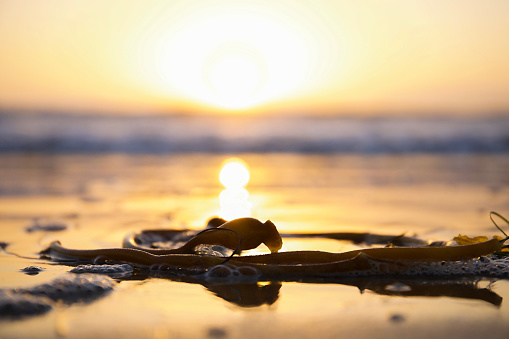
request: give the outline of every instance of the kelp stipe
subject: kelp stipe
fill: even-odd
[[[499,253],[503,254],[504,255],[509,255],[509,253],[506,251],[503,250],[509,248],[509,245],[503,245],[505,242],[506,241],[509,239],[509,237],[495,221],[493,218],[493,214],[494,215],[498,217],[504,221],[509,225],[509,220],[508,220],[500,214],[496,212],[492,211],[490,213],[490,218],[493,223],[498,230],[504,234],[505,238],[501,239],[500,242],[503,246],[502,247],[501,251]]]

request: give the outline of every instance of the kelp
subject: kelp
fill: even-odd
[[[99,262],[122,262],[134,265],[197,274],[205,274],[216,266],[226,264],[239,270],[246,268],[254,269],[259,276],[274,277],[296,276],[307,277],[362,276],[405,275],[477,274],[496,275],[496,269],[482,270],[475,260],[503,250],[507,236],[503,239],[496,237],[490,240],[478,238],[473,243],[447,246],[414,246],[370,248],[339,253],[316,251],[300,251],[278,252],[282,245],[282,239],[274,224],[269,220],[263,223],[253,218],[240,218],[225,223],[216,228],[211,228],[197,234],[177,249],[145,249],[138,244],[135,237],[128,237],[124,241],[124,248],[85,250],[68,249],[56,241],[43,253],[53,260],[84,260]],[[195,253],[195,248],[201,244],[219,245],[234,251],[228,258]],[[271,250],[272,254],[241,256],[240,251],[258,247],[262,242]],[[504,271],[499,274],[508,274]]]
[[[209,220],[204,231],[200,231],[183,229],[149,229],[138,232],[132,232],[125,236],[123,243],[123,247],[132,248],[148,251],[155,254],[163,254],[163,251],[157,251],[157,249],[175,249],[177,244],[182,244],[187,242],[196,235],[209,229],[220,228],[227,221],[221,218],[214,217]],[[404,235],[405,234],[393,235],[385,235],[366,232],[326,232],[314,233],[308,232],[306,233],[281,233],[280,238],[297,238],[301,239],[310,238],[320,238],[346,241],[358,244],[374,245],[415,246],[420,246],[429,245],[428,241]]]
[[[208,228],[196,234],[186,242],[183,246],[173,249],[153,249],[140,246],[139,241],[135,234],[131,234],[124,238],[123,247],[141,250],[153,254],[163,255],[168,254],[186,254],[193,253],[195,248],[200,244],[219,245],[231,249],[240,254],[242,250],[254,249],[263,243],[274,253],[280,250],[282,246],[282,239],[274,224],[269,220],[263,223],[256,219],[252,218],[240,218],[225,223],[215,228]]]

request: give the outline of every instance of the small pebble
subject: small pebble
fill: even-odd
[[[208,332],[208,336],[214,338],[221,338],[226,337],[227,333],[224,329],[220,328],[210,328]]]
[[[50,232],[57,232],[65,230],[68,228],[68,225],[64,223],[60,222],[53,222],[39,223],[39,221],[35,220],[33,225],[30,226],[25,229],[29,233],[37,231]]]
[[[395,314],[390,317],[390,321],[396,323],[400,323],[405,321],[405,317],[403,315],[399,314]]]

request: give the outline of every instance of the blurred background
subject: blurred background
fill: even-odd
[[[415,1],[403,4],[398,1],[352,3],[348,1],[212,1],[72,1],[27,1],[0,1],[0,151],[59,151],[158,152],[507,152],[509,148],[508,126],[509,106],[509,44],[507,16],[509,6],[506,1],[491,1],[488,5],[472,1]]]
[[[277,218],[295,226],[372,228],[374,224],[421,228],[415,220],[426,220],[426,227],[449,222],[476,225],[487,220],[487,210],[507,210],[509,135],[509,42],[508,1],[478,1],[362,1],[106,1],[0,1],[0,193],[4,198],[3,214],[12,217],[12,196],[77,197],[86,203],[144,195],[146,213],[182,213],[179,223],[200,225],[217,210],[222,185],[218,175],[228,159],[237,158],[251,177],[238,187],[249,190],[227,195],[250,204],[240,212],[263,218]],[[159,203],[161,198],[187,202],[185,206]],[[81,205],[66,212],[80,214],[85,207]],[[368,218],[363,211],[380,209]],[[211,206],[196,197],[209,197]],[[268,195],[282,195],[273,202]],[[38,212],[52,216],[51,209]]]

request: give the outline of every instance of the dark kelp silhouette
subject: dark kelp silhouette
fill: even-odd
[[[437,246],[392,246],[380,248],[369,248],[339,253],[316,251],[301,251],[277,252],[282,246],[282,239],[274,224],[268,220],[264,223],[252,218],[240,218],[225,223],[216,228],[210,228],[198,233],[181,246],[173,249],[150,248],[144,247],[136,236],[130,235],[124,239],[124,248],[115,248],[91,250],[82,250],[65,248],[58,242],[53,242],[43,254],[54,260],[74,259],[119,262],[124,262],[138,266],[158,266],[204,273],[213,267],[227,262],[236,268],[249,267],[256,270],[262,277],[285,277],[289,276],[310,277],[411,275],[426,275],[475,274],[491,276],[506,276],[509,270],[493,270],[500,262],[493,263],[491,259],[478,263],[477,258],[503,252],[506,238],[461,238],[465,245]],[[196,254],[196,248],[204,244],[217,245],[233,250],[228,258],[206,254]],[[263,243],[271,250],[272,254],[245,256],[237,255],[243,250],[255,248]],[[464,262],[466,267],[456,267],[453,262]],[[490,262],[492,267],[485,268]]]
[[[39,286],[29,289],[0,290],[0,316],[9,318],[41,314],[52,308],[51,302],[90,302],[106,294],[115,286],[111,282],[135,279],[160,278],[201,285],[216,296],[240,307],[256,307],[273,304],[278,299],[282,284],[287,281],[297,281],[303,283],[348,285],[357,287],[361,292],[368,290],[380,295],[403,297],[447,297],[480,300],[499,307],[503,298],[488,288],[480,288],[478,283],[487,277],[502,278],[509,276],[507,249],[504,243],[508,238],[504,231],[505,238],[468,237],[462,236],[455,238],[457,245],[447,246],[437,246],[412,237],[379,235],[368,233],[329,233],[279,234],[274,224],[268,220],[264,223],[252,218],[242,218],[227,222],[217,219],[212,219],[205,231],[197,232],[186,230],[148,230],[128,235],[124,240],[124,248],[89,250],[68,249],[55,242],[41,253],[41,258],[50,260],[56,264],[76,266],[71,272],[94,274],[89,280],[98,275],[110,275],[114,280],[109,279],[101,294],[91,298],[83,298],[71,288],[61,295],[62,286],[73,280],[55,280],[54,286]],[[278,252],[285,237],[322,237],[352,241],[356,243],[380,243],[389,245],[381,248],[369,248],[341,253],[332,253],[317,251]],[[257,247],[263,243],[271,250],[271,254],[247,256],[242,256],[241,251]],[[204,245],[220,245],[215,255],[197,250]],[[493,212],[490,216],[496,227],[500,229],[493,219],[494,214],[507,222],[505,218]],[[118,272],[118,266],[129,267],[125,272]],[[6,251],[7,243],[2,243],[1,248]],[[79,265],[84,263],[91,264],[90,268]],[[116,262],[124,265],[110,266]],[[20,305],[30,305],[24,310]],[[77,292],[85,287],[79,285]]]
[[[201,285],[216,296],[240,307],[256,307],[273,304],[278,299],[283,281],[297,281],[301,283],[332,284],[355,286],[362,292],[368,290],[381,295],[404,297],[446,297],[481,300],[499,307],[503,298],[488,288],[479,288],[479,283],[485,277],[505,278],[509,275],[507,248],[504,244],[508,237],[496,238],[458,236],[454,239],[458,245],[450,246],[426,246],[412,238],[381,236],[364,233],[293,234],[292,236],[322,236],[337,239],[348,239],[354,242],[391,241],[389,247],[369,248],[341,253],[332,253],[317,251],[278,252],[282,245],[282,238],[271,221],[263,223],[253,218],[241,218],[226,223],[216,220],[214,226],[197,233],[177,230],[149,231],[128,235],[124,240],[124,248],[89,250],[68,249],[55,242],[47,249],[41,252],[41,258],[48,259],[57,264],[76,266],[70,271],[80,276],[59,278],[47,284],[26,289],[0,289],[0,318],[10,319],[42,314],[52,309],[54,303],[92,302],[110,292],[118,281],[135,279],[160,278]],[[257,247],[263,242],[273,253],[264,255],[242,256],[240,251]],[[216,255],[206,252],[197,254],[197,249],[204,245],[219,245],[227,251],[218,250]],[[172,244],[175,248],[166,249],[154,246],[155,243]],[[398,247],[394,244],[402,241],[419,245]],[[5,253],[14,254],[6,251],[8,243],[2,243],[0,247]]]

